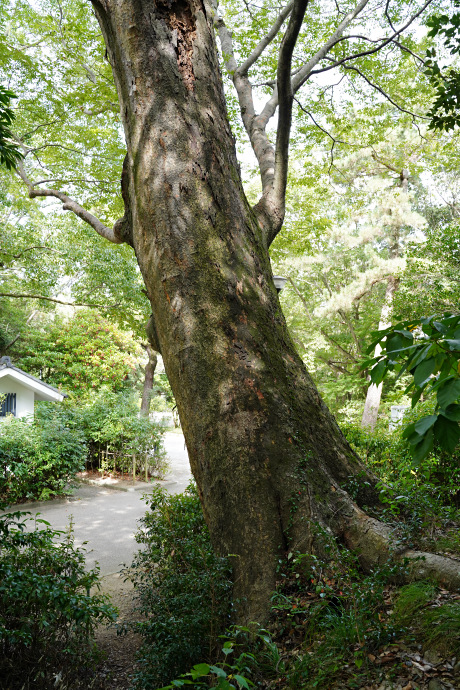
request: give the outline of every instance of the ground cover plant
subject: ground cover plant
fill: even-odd
[[[98,569],[85,571],[85,552],[75,547],[70,526],[66,534],[50,529],[47,523],[38,519],[31,530],[27,513],[14,513],[0,515],[0,690],[24,690],[56,688],[91,688],[98,656],[94,641],[95,626],[101,623],[111,623],[117,614],[106,596],[89,592],[98,586]]]

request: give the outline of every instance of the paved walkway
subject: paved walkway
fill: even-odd
[[[69,522],[72,518],[76,545],[81,547],[86,541],[87,557],[87,567],[92,568],[98,561],[102,576],[113,575],[119,572],[124,564],[129,565],[137,548],[134,536],[137,529],[137,521],[145,514],[146,504],[141,496],[151,488],[151,484],[137,481],[134,485],[123,482],[124,486],[115,484],[98,486],[86,484],[79,487],[70,498],[19,505],[16,509],[26,510],[49,522],[54,529],[63,530],[68,528]],[[166,487],[170,493],[180,493],[185,489],[191,478],[191,473],[183,435],[167,431],[164,436],[164,444],[170,465],[170,469],[164,481],[158,483]]]

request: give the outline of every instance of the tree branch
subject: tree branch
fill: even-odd
[[[238,72],[243,76],[245,76],[250,68],[257,60],[269,44],[274,40],[286,18],[291,12],[294,5],[294,0],[291,0],[288,4],[282,11],[277,18],[269,31],[263,39],[259,43],[251,54],[242,65],[238,68]]]
[[[118,307],[121,303],[116,303],[111,305],[103,304],[99,304],[81,303],[64,301],[59,299],[41,295],[21,293],[0,293],[0,297],[5,297],[21,299],[35,299],[48,301],[59,304],[76,307],[86,307],[104,309],[112,309]]]
[[[9,256],[13,259],[19,259],[27,252],[39,249],[62,255],[63,253],[46,246],[39,245],[35,246],[32,246],[25,249],[18,254],[13,254],[4,250],[0,248],[0,253]]]
[[[392,99],[391,96],[378,85],[371,81],[360,69],[353,65],[343,65],[345,70],[350,70],[354,71],[362,77],[372,88],[376,90],[380,93],[399,111],[410,115],[413,119],[418,118],[428,120],[431,118],[421,115],[417,115],[411,111],[409,111],[401,106]]]
[[[292,89],[294,93],[301,87],[309,77],[314,67],[326,56],[329,51],[342,37],[343,32],[360,13],[364,8],[368,4],[369,0],[361,0],[354,10],[346,15],[330,38],[312,58],[301,68],[296,73],[292,78]],[[274,114],[278,105],[278,93],[276,87],[271,97],[267,102],[258,118],[259,124],[264,130],[269,120]]]
[[[303,67],[293,79],[293,91],[296,92],[303,84],[307,80],[315,66],[325,57],[330,50],[342,37],[342,35],[345,30],[350,24],[361,12],[369,2],[369,0],[361,0],[353,11],[349,12],[344,18],[330,38],[322,47]]]
[[[86,222],[100,235],[111,242],[117,244],[123,243],[125,240],[115,233],[114,229],[106,226],[94,216],[75,201],[65,194],[57,190],[49,189],[35,188],[35,184],[27,177],[22,160],[17,164],[17,172],[28,188],[29,194],[29,198],[44,197],[54,197],[63,202],[63,210],[69,210]]]
[[[287,186],[289,144],[292,119],[293,93],[291,78],[292,57],[308,4],[309,0],[294,0],[294,5],[291,13],[289,22],[280,47],[277,74],[277,87],[279,102],[279,111],[275,153],[275,169],[273,191],[270,195],[270,201],[276,216],[280,218],[279,227],[278,223],[273,226],[267,237],[267,244],[270,245],[280,229],[284,217],[286,184]]]
[[[232,37],[222,17],[216,15],[215,25],[218,33],[224,58],[225,67],[236,89],[243,123],[259,165],[263,192],[272,188],[273,183],[275,150],[266,134],[264,127],[260,127],[256,116],[252,92],[252,86],[247,76],[240,73],[234,55]]]
[[[366,57],[379,51],[391,42],[395,42],[395,39],[409,27],[424,11],[433,0],[427,0],[420,10],[416,13],[397,31],[389,37],[383,40],[379,45],[372,49],[353,54],[336,61],[331,65],[320,70],[310,71],[303,80],[299,87],[307,80],[311,73],[317,74],[325,72],[342,65],[352,60],[355,60],[362,57]],[[324,54],[321,59],[326,56]]]
[[[20,337],[21,337],[24,326],[23,326],[12,340],[8,343],[2,348],[1,352],[4,353],[14,345]],[[37,313],[37,310],[33,310],[27,319],[24,325],[27,326]]]

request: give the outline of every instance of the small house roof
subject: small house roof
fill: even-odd
[[[27,388],[33,390],[38,400],[53,401],[61,401],[68,396],[56,388],[45,383],[39,379],[18,368],[11,364],[11,359],[8,357],[2,357],[0,360],[0,379],[9,376],[17,381]]]

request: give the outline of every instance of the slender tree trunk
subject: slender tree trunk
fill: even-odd
[[[361,424],[362,428],[368,428],[373,431],[377,421],[381,398],[383,382],[378,385],[370,384],[367,391]],[[398,281],[393,275],[388,278],[384,301],[381,312],[379,324],[379,331],[388,328],[391,324],[391,318],[393,306],[394,295],[397,289]],[[381,345],[377,344],[374,351],[374,356],[377,357],[381,352]]]
[[[144,381],[142,398],[140,411],[141,415],[148,416],[150,409],[150,405],[151,395],[153,387],[154,377],[158,359],[157,354],[150,344],[148,344],[143,346],[148,356],[148,361],[145,367]]]
[[[153,310],[148,339],[161,352],[176,401],[193,471],[214,546],[220,553],[233,555],[234,588],[239,620],[263,620],[267,616],[279,558],[290,550],[326,552],[325,543],[333,534],[358,551],[367,568],[388,555],[389,529],[366,516],[343,489],[349,478],[362,472],[362,491],[358,500],[377,500],[374,478],[359,463],[321,399],[290,338],[274,287],[268,252],[261,229],[244,195],[225,105],[212,24],[212,11],[199,0],[92,0],[108,47],[118,90],[127,144],[127,154],[122,181],[126,210],[122,228],[134,248]]]

